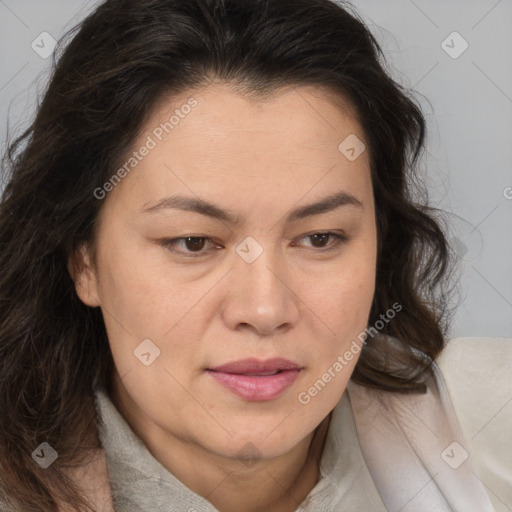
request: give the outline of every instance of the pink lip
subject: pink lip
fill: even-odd
[[[297,364],[285,359],[277,358],[264,361],[260,361],[256,359],[249,359],[232,362],[206,370],[218,382],[242,398],[251,401],[266,401],[275,398],[292,385],[302,368]],[[273,375],[261,375],[262,373],[280,371]]]

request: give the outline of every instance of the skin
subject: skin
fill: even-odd
[[[309,389],[366,328],[375,287],[377,238],[368,150],[351,162],[337,148],[350,133],[365,141],[363,132],[348,102],[340,105],[321,87],[284,88],[265,100],[252,101],[234,91],[227,83],[215,82],[207,86],[159,101],[131,149],[140,149],[154,129],[193,96],[199,103],[104,199],[98,227],[95,256],[85,244],[70,264],[78,295],[85,304],[102,309],[115,365],[112,401],[158,461],[192,490],[205,497],[222,512],[294,511],[319,479],[319,466],[331,412],[343,394],[359,356],[355,356],[306,406],[298,401],[298,394]],[[263,359],[282,356],[304,367],[291,387],[271,401],[251,401],[240,398],[212,379],[205,369],[248,357]],[[149,213],[141,211],[173,193],[205,200],[232,212],[239,222],[235,225],[194,212],[172,209]],[[349,205],[287,223],[286,216],[292,209],[312,203],[341,190],[355,196],[364,207]],[[160,356],[146,367],[133,354],[143,339],[150,339],[160,349]],[[248,264],[235,250],[250,235],[264,250],[256,260]],[[344,234],[350,238],[329,252],[324,252],[338,242],[331,236],[319,240],[306,236],[316,232]],[[183,241],[167,247],[157,241],[189,236],[210,238],[194,245]],[[240,454],[254,457],[250,465]]]

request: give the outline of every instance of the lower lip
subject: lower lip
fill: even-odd
[[[274,375],[264,376],[252,376],[220,372],[208,370],[208,373],[221,384],[237,395],[246,400],[253,401],[266,401],[274,399],[291,386],[301,370],[296,370],[286,370]]]

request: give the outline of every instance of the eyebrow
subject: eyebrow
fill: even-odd
[[[154,213],[169,209],[175,209],[194,212],[235,225],[240,221],[233,211],[224,209],[217,206],[202,199],[176,195],[170,197],[166,197],[158,201],[155,205],[142,209],[141,213]],[[311,216],[329,212],[334,210],[343,206],[354,206],[364,211],[363,203],[354,196],[346,192],[341,191],[330,195],[316,202],[292,210],[286,217],[286,222],[289,223]]]

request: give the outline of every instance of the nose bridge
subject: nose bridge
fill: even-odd
[[[228,320],[231,324],[240,323],[250,324],[255,328],[261,331],[269,332],[283,324],[294,323],[297,318],[296,306],[294,302],[294,296],[286,282],[286,278],[280,270],[279,251],[273,249],[269,236],[264,241],[262,236],[259,241],[249,236],[236,247],[236,256],[233,267],[232,277],[235,281],[229,293],[229,302],[226,309]]]
[[[237,246],[236,251],[239,258],[235,265],[237,272],[237,278],[243,280],[244,287],[249,286],[251,290],[251,296],[267,302],[270,298],[275,302],[281,300],[281,296],[282,277],[279,276],[277,251],[271,246],[271,242],[269,236],[263,241],[263,237],[259,237],[259,243],[255,238],[248,236]]]

